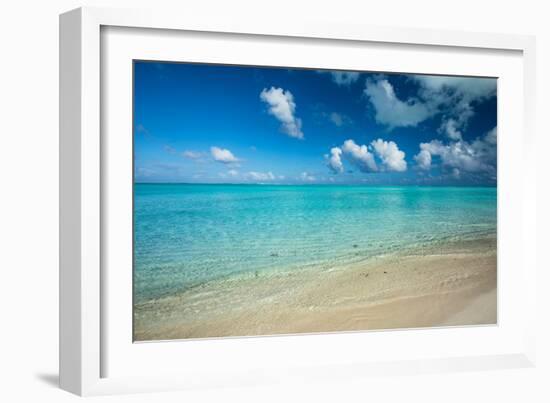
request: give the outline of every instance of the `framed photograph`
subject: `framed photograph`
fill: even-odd
[[[533,149],[534,39],[526,36],[362,27],[312,22],[283,28],[265,21],[232,23],[144,11],[85,8],[62,14],[60,21],[60,238],[60,383],[65,390],[84,395],[210,387],[381,374],[402,374],[531,366],[534,362],[535,219],[531,153]]]
[[[144,341],[233,336],[247,336],[461,325],[497,325],[497,78],[264,67],[135,60],[133,67],[134,202],[133,207],[133,341]]]

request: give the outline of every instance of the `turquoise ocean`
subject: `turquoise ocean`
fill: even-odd
[[[138,303],[171,295],[210,281],[245,276],[266,276],[283,271],[314,269],[325,270],[381,255],[428,246],[432,247],[445,242],[478,239],[496,235],[497,217],[497,192],[495,187],[414,187],[306,185],[302,186],[278,185],[143,184],[134,186],[134,301]]]

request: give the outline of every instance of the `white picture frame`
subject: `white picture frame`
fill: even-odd
[[[132,29],[153,29],[158,33],[170,33],[171,39],[162,44],[162,34],[150,40],[158,42],[157,58],[170,54],[170,46],[180,33],[191,32],[198,37],[215,33],[217,38],[235,36],[280,42],[281,46],[291,40],[306,47],[312,41],[329,41],[333,49],[346,44],[413,47],[460,50],[480,55],[493,52],[514,52],[513,66],[521,66],[521,71],[512,66],[510,76],[513,88],[523,94],[503,111],[520,107],[519,120],[512,122],[522,133],[508,144],[508,150],[520,148],[519,160],[523,162],[521,169],[499,169],[499,187],[502,180],[509,182],[513,209],[499,205],[499,226],[502,217],[510,221],[513,234],[499,234],[499,260],[501,235],[506,245],[515,245],[506,257],[517,263],[518,277],[498,286],[512,287],[522,298],[524,312],[535,312],[536,267],[535,256],[535,208],[534,141],[535,39],[528,36],[373,27],[310,21],[297,25],[282,25],[266,21],[200,19],[190,15],[175,15],[147,10],[128,10],[93,8],[82,8],[60,15],[60,383],[63,389],[81,395],[106,394],[280,382],[294,382],[306,379],[330,379],[385,374],[389,375],[533,366],[535,361],[534,331],[535,317],[520,314],[499,322],[500,327],[476,329],[435,329],[421,333],[378,332],[317,336],[289,336],[178,342],[133,349],[131,340],[118,342],[111,336],[126,331],[115,327],[109,317],[115,315],[105,280],[111,278],[104,270],[108,266],[104,230],[109,216],[105,214],[107,184],[110,173],[105,146],[112,144],[101,137],[111,123],[105,123],[104,96],[110,91],[109,82],[102,81],[105,54],[102,33],[113,27],[132,37]],[[399,344],[406,340],[413,345],[421,346],[434,340],[452,343],[453,339],[473,337],[511,338],[491,351],[482,345],[452,350],[427,350],[414,356],[406,356],[397,349],[393,356],[367,360],[359,354],[355,359],[341,359],[330,351],[340,344],[358,345],[366,340],[392,339]],[[155,375],[118,365],[116,372],[105,364],[113,360],[132,362],[132,354],[148,365],[163,365],[164,370]],[[230,350],[249,356],[263,356],[266,362],[260,371],[252,359],[221,366],[209,361],[208,351],[214,351],[228,362],[239,355],[224,355]],[[177,359],[170,362],[162,356],[185,354],[206,356],[201,368],[193,368],[193,362],[181,365]],[[278,358],[283,351],[301,351],[305,353],[293,361]],[[125,109],[131,99],[122,87],[116,90]],[[499,148],[499,160],[510,155]],[[505,129],[501,132],[499,119],[499,135],[512,136]],[[423,63],[429,65],[431,55]]]

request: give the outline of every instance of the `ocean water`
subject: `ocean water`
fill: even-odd
[[[455,240],[466,240],[496,235],[497,215],[497,188],[487,187],[422,187],[234,185],[156,184],[136,184],[134,192],[134,298],[137,303],[170,295],[208,281],[235,276],[267,276],[275,272],[309,269],[324,270],[374,256]]]

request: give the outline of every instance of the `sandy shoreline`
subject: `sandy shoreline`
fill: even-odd
[[[265,276],[261,275],[222,281],[214,281],[176,295],[135,305],[134,317],[134,337],[136,341],[170,339],[343,331],[458,325],[495,324],[497,319],[496,278],[496,238],[487,238],[473,241],[447,244],[443,246],[374,258],[343,267],[336,267],[320,271],[308,270]]]

